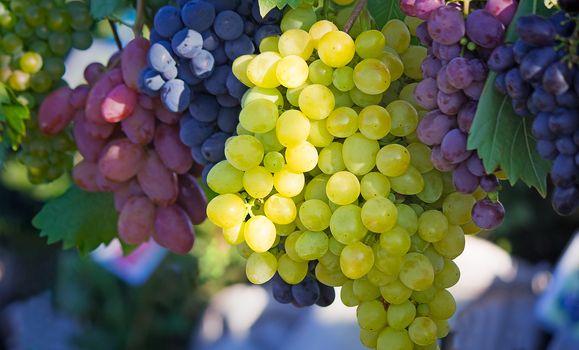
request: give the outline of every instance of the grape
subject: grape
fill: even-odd
[[[531,92],[531,88],[523,79],[518,69],[513,68],[507,72],[505,78],[506,89],[508,94],[513,98],[520,99],[525,98],[529,96]]]
[[[172,6],[164,6],[159,9],[155,15],[154,20],[154,27],[155,31],[163,37],[168,38],[172,37],[176,33],[183,27],[183,23],[181,20],[181,16],[178,9]]]
[[[505,31],[505,26],[501,21],[485,10],[475,10],[469,14],[466,20],[466,33],[470,39],[476,44],[484,48],[494,48],[503,42]]]
[[[74,167],[72,174],[73,179],[76,185],[77,185],[82,189],[89,192],[97,192],[98,188],[96,182],[96,174],[98,171],[98,165],[87,160],[83,160]]]
[[[261,284],[265,283],[271,279],[274,275],[276,271],[277,267],[277,260],[271,253],[267,252],[261,253],[252,253],[250,257],[248,258],[246,266],[246,273],[248,280],[252,283],[257,284]]]
[[[203,190],[193,175],[186,174],[179,177],[179,194],[177,202],[180,206],[187,214],[194,225],[200,225],[206,218],[207,199]]]
[[[39,126],[42,132],[48,135],[53,135],[62,131],[70,122],[74,117],[74,112],[68,103],[72,90],[66,86],[58,89],[52,92],[45,98],[38,111],[38,120]]]
[[[151,234],[152,228],[155,222],[155,206],[149,199],[143,196],[136,196],[128,199],[123,207],[118,220],[118,228],[119,236],[125,243],[132,244],[140,244],[146,242],[149,238]]]
[[[275,300],[280,303],[284,304],[288,304],[292,302],[293,298],[291,291],[291,286],[283,281],[279,275],[280,274],[275,274],[271,280],[272,282],[272,293]]]
[[[465,35],[466,30],[464,21],[460,10],[451,6],[441,6],[432,12],[428,21],[428,33],[433,40],[446,45],[451,45],[459,42],[461,38]]]
[[[185,5],[181,7],[181,18],[184,24],[189,28],[198,32],[201,32],[210,28],[214,21],[215,20],[216,12],[214,5],[210,2],[200,1],[186,2]]]
[[[221,39],[226,40],[232,40],[236,39],[242,35],[244,27],[243,20],[240,15],[231,10],[227,10],[218,13],[215,18],[215,21],[213,25],[213,28],[215,32]]]
[[[531,81],[535,79],[540,79],[545,69],[549,64],[557,59],[557,54],[555,50],[551,47],[544,47],[530,50],[520,63],[519,71],[522,78],[527,81]]]
[[[485,6],[485,10],[497,18],[506,26],[510,23],[516,11],[517,7],[517,3],[513,0],[489,0]]]
[[[560,95],[566,92],[570,88],[572,77],[572,72],[566,64],[562,62],[555,62],[548,67],[544,72],[542,81],[545,91],[551,94],[556,95]]]
[[[579,197],[579,191],[576,185],[575,186],[563,187],[556,186],[554,190],[552,199],[553,207],[558,214],[565,215],[570,215],[577,209],[577,205]]]
[[[155,129],[154,145],[156,151],[167,168],[179,174],[182,174],[188,171],[192,165],[192,160],[189,154],[189,152],[186,146],[180,142],[178,134],[180,130],[176,127],[161,124]]]
[[[319,84],[312,84],[304,88],[300,94],[299,99],[299,106],[301,111],[310,119],[319,120],[326,118],[332,111],[335,105],[335,100],[331,90],[324,86]]]
[[[455,120],[447,115],[435,110],[426,114],[420,122],[416,130],[417,135],[421,142],[427,145],[436,145],[441,143],[444,137],[455,125]]]
[[[177,181],[176,175],[170,172],[162,162],[156,152],[150,151],[143,165],[138,171],[137,177],[140,185],[145,194],[156,204],[161,205],[169,205],[175,202],[178,194]],[[99,163],[99,169],[101,164],[103,161],[103,157]]]
[[[554,41],[556,33],[553,25],[549,20],[536,15],[532,15],[528,16],[522,16],[517,19],[516,24],[516,31],[523,42],[528,45],[540,47],[548,45]]]
[[[494,228],[501,224],[503,220],[505,212],[504,213],[504,208],[500,202],[493,202],[488,199],[483,199],[475,204],[472,211],[473,222],[478,226],[483,229],[489,230]]]
[[[414,10],[416,14],[416,17],[421,18],[419,19],[427,20],[432,12],[436,9],[444,5],[444,0],[416,0],[414,4]]]
[[[291,287],[291,292],[294,299],[296,303],[300,306],[309,306],[313,305],[317,302],[320,297],[320,288],[316,280],[310,277],[306,277],[303,281]]]

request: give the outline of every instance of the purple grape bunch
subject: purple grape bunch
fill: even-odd
[[[307,307],[315,305],[322,307],[326,307],[332,304],[336,297],[334,288],[324,284],[317,280],[314,272],[317,262],[311,260],[308,270],[308,275],[300,283],[294,284],[290,284],[284,281],[277,272],[269,283],[271,286],[273,298],[278,302],[282,304],[291,304],[297,307]]]
[[[423,45],[427,47],[429,53],[421,66],[423,79],[416,87],[414,96],[418,104],[429,111],[421,120],[417,129],[417,136],[423,143],[432,147],[431,159],[435,168],[445,172],[452,172],[453,183],[457,191],[464,193],[474,193],[479,187],[486,192],[496,192],[500,185],[496,176],[485,171],[482,161],[476,151],[468,150],[467,145],[468,136],[488,72],[486,61],[492,50],[503,42],[506,28],[516,9],[516,1],[488,1],[484,9],[475,9],[465,17],[462,5],[455,3],[444,4],[444,1],[427,0],[403,1],[402,7],[408,15],[415,15],[425,20],[416,28],[417,36]],[[504,216],[504,208],[500,202],[486,198],[479,201],[473,208],[473,222],[483,229],[491,229],[500,225]]]
[[[519,36],[517,41],[499,46],[492,53],[488,62],[489,68],[497,73],[494,86],[499,92],[510,97],[513,105],[514,112],[522,117],[533,116],[532,133],[537,138],[537,150],[542,158],[552,161],[550,177],[555,186],[552,197],[553,208],[561,215],[570,215],[579,208],[579,72],[577,61],[569,58],[573,56],[577,59],[577,52],[569,52],[564,45],[565,41],[577,35],[577,27],[578,15],[559,11],[549,18],[534,15],[521,17],[517,20],[515,28]]]
[[[140,88],[146,94],[160,97],[166,109],[172,112],[183,113],[180,122],[180,140],[191,149],[191,154],[195,162],[204,166],[203,175],[204,180],[212,166],[225,158],[224,151],[225,141],[236,132],[241,99],[248,88],[232,74],[231,64],[238,56],[255,53],[262,39],[267,37],[282,34],[279,25],[283,13],[276,7],[264,17],[260,16],[258,0],[180,0],[175,7],[168,5],[160,8],[155,15],[153,29],[150,36],[151,46],[148,53],[148,67],[141,73]]]

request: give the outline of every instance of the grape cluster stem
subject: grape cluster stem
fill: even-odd
[[[358,0],[354,9],[344,26],[343,31],[347,33],[350,31],[353,25],[362,12],[367,3],[367,0]]]

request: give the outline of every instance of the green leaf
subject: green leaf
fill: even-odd
[[[259,8],[261,16],[264,17],[273,9],[279,6],[281,8],[287,4],[287,1],[281,0],[259,0]]]
[[[293,8],[296,8],[300,6],[303,2],[303,0],[287,0],[287,5],[288,5]],[[283,2],[283,0],[278,1],[281,2]],[[284,7],[278,7],[281,9]]]
[[[122,1],[120,0],[92,0],[90,3],[90,10],[91,14],[94,18],[99,19],[112,15],[120,6]]]
[[[29,113],[28,109],[24,106],[20,105],[10,105],[2,107],[2,113],[11,129],[12,129],[17,133],[21,135],[25,135],[25,127],[24,120],[29,118]]]
[[[392,19],[398,19],[403,20],[405,16],[401,10],[399,6],[399,0],[369,0],[367,6],[368,10],[374,19],[379,30],[383,27],[385,23]]]
[[[84,256],[98,247],[101,243],[107,244],[117,236],[117,223],[118,215],[114,207],[113,195],[109,193],[93,193],[85,192],[75,186],[71,186],[65,194],[46,203],[42,209],[33,220],[33,224],[37,229],[41,230],[40,235],[46,237],[49,244],[61,241],[64,249],[76,247]]]

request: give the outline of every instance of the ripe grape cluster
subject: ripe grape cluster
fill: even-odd
[[[552,198],[553,207],[560,215],[571,215],[579,206],[579,77],[577,44],[576,42],[579,31],[578,16],[561,11],[548,18],[535,15],[520,17],[515,24],[519,39],[514,43],[510,43],[499,46],[493,52],[488,63],[490,68],[497,73],[495,84],[496,89],[503,94],[508,95],[511,99],[515,113],[523,117],[533,115],[532,133],[538,139],[537,151],[543,158],[553,161],[551,171],[551,179],[555,187]]]
[[[480,232],[472,217],[474,204],[486,194],[479,190],[472,194],[456,192],[450,175],[435,168],[431,159],[431,148],[418,140],[416,130],[423,112],[415,109],[411,91],[416,84],[403,87],[399,93],[393,93],[391,84],[421,79],[421,63],[427,54],[426,49],[410,44],[415,27],[409,29],[402,20],[390,20],[382,30],[365,30],[354,39],[326,19],[315,22],[295,21],[298,25],[284,29],[275,47],[256,55],[242,55],[233,62],[233,74],[249,87],[240,113],[237,134],[225,142],[225,159],[213,166],[207,176],[208,186],[218,194],[207,206],[207,217],[223,231],[224,238],[246,258],[246,274],[251,283],[262,284],[272,280],[274,297],[281,302],[302,306],[330,304],[332,297],[331,287],[341,286],[341,299],[347,306],[356,306],[361,340],[367,347],[381,349],[437,349],[436,340],[448,334],[448,321],[456,309],[454,298],[446,289],[458,282],[460,272],[453,261],[464,249],[465,235]],[[289,11],[282,21],[295,14]]]
[[[129,244],[140,244],[152,238],[159,244],[176,253],[184,254],[190,251],[195,240],[193,224],[200,224],[205,218],[206,200],[203,191],[196,181],[192,160],[187,147],[180,142],[178,135],[180,114],[167,111],[157,99],[138,93],[138,82],[141,70],[146,66],[146,56],[150,43],[142,38],[135,38],[120,53],[112,57],[107,68],[99,63],[90,64],[85,70],[84,75],[88,83],[72,89],[66,86],[56,90],[46,97],[39,110],[39,124],[42,131],[49,133],[59,132],[74,120],[73,131],[76,145],[83,158],[73,169],[73,179],[81,189],[92,192],[114,192],[115,207],[120,214],[118,221],[119,238]]]
[[[165,6],[160,8],[154,19],[154,29],[151,35],[152,46],[148,53],[149,67],[142,72],[141,90],[152,96],[159,95],[165,107],[170,111],[184,114],[181,120],[180,135],[182,142],[191,148],[191,153],[196,162],[206,166],[205,175],[212,165],[224,159],[224,141],[235,132],[240,108],[240,102],[247,89],[232,73],[231,64],[237,57],[254,53],[260,45],[271,45],[273,38],[281,33],[279,26],[282,12],[276,9],[263,18],[260,14],[258,0],[205,0],[203,1],[182,1],[179,6]]]
[[[511,1],[488,1],[485,9],[476,9],[464,17],[461,6],[456,3],[444,4],[444,1],[432,1],[415,1],[412,7],[408,1],[402,1],[408,14],[417,15],[427,20],[417,27],[417,34],[422,44],[429,48],[430,53],[421,66],[423,79],[416,87],[414,92],[417,103],[430,112],[424,116],[417,129],[417,135],[421,142],[432,147],[431,159],[436,169],[447,172],[452,171],[452,179],[455,189],[462,193],[472,193],[480,189],[485,192],[496,192],[499,187],[499,182],[495,174],[487,174],[476,151],[467,150],[467,140],[480,96],[488,74],[485,58],[490,50],[501,44],[504,38],[505,26],[510,20],[515,10],[508,8],[509,16],[503,16],[505,8],[496,8],[495,4],[515,3]],[[493,229],[503,221],[504,209],[500,202],[485,198],[478,201],[473,210],[473,219],[478,226],[485,229]]]
[[[23,103],[31,109],[32,118],[27,126],[27,135],[22,141],[22,147],[19,153],[19,160],[27,166],[29,180],[33,183],[49,182],[56,179],[71,168],[74,147],[69,129],[56,134],[42,135],[36,124],[36,111],[38,104],[50,90],[61,84],[61,78],[65,71],[64,58],[72,48],[85,49],[92,44],[92,36],[89,29],[92,24],[92,18],[89,13],[87,3],[82,1],[22,0],[0,1],[0,80],[11,88]]]

